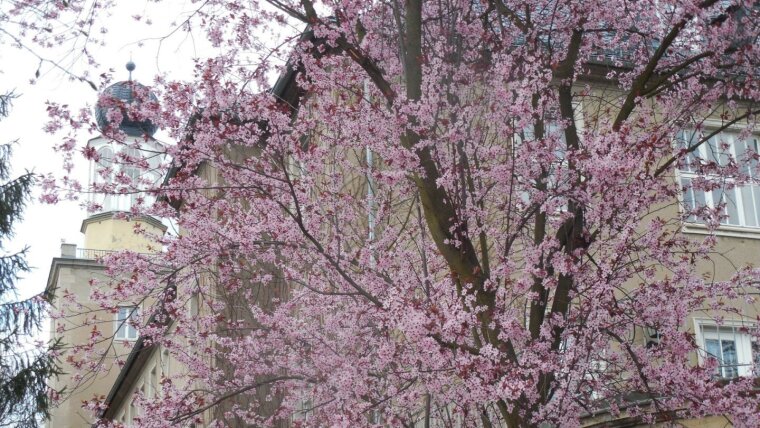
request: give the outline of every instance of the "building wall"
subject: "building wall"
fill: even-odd
[[[739,267],[760,265],[760,230],[723,228],[718,234],[716,252],[710,261],[699,263],[698,268],[702,273],[715,280],[727,280]],[[178,362],[159,349],[152,351],[151,358],[139,367],[135,367],[130,375],[135,379],[125,400],[113,404],[117,420],[129,424],[135,424],[135,416],[140,416],[140,410],[133,405],[134,396],[139,392],[150,398],[152,394],[159,394],[155,386],[155,377],[171,377],[181,373],[183,369]],[[122,237],[127,240],[133,238],[130,227],[121,223],[114,229],[114,224],[102,224],[95,222],[88,226],[94,233],[92,247],[112,245]],[[711,417],[698,420],[680,421],[684,426],[695,427],[707,427],[727,426],[725,418]],[[364,178],[345,175],[344,186],[356,195],[367,192]],[[587,419],[588,426],[637,426],[635,423],[621,419],[614,421],[602,417]],[[672,218],[678,215],[678,200],[665,207],[655,207],[652,212],[665,218]],[[283,287],[285,291],[269,289],[258,303],[264,305],[270,304],[273,297],[281,298],[287,291],[287,287]],[[253,320],[247,318],[246,314],[231,304],[225,311],[227,318]],[[683,329],[694,333],[694,319],[701,316],[714,317],[714,313],[694,313],[685,324]],[[683,232],[697,240],[703,236],[699,233],[702,229],[698,224],[684,228]],[[198,174],[215,183],[213,170],[205,165]],[[752,320],[759,312],[754,305],[746,304],[744,315]],[[240,160],[255,154],[253,149],[245,153],[234,153],[231,157]],[[604,93],[599,99],[613,99],[615,94]],[[362,162],[362,153],[354,154],[357,164]],[[692,355],[692,363],[696,365],[699,361],[697,355]],[[265,412],[273,411],[276,407],[276,399],[271,409],[260,409]],[[230,302],[236,301],[236,295],[227,296]],[[594,106],[584,106],[584,111],[591,111]],[[206,414],[207,420],[218,415]],[[261,287],[257,284],[250,284],[251,287]],[[638,340],[645,340],[643,333]],[[245,406],[247,404],[238,402],[237,404]],[[222,360],[218,365],[225,366]],[[591,126],[592,121],[585,122]],[[261,393],[266,396],[266,390]]]
[[[113,420],[128,426],[139,426],[140,419],[151,416],[136,403],[137,394],[148,400],[162,396],[162,383],[169,379],[178,379],[184,372],[183,367],[167,352],[161,347],[144,351],[150,353],[148,360],[133,373],[130,380],[131,385],[125,399],[112,403],[114,416]]]
[[[112,278],[105,275],[104,266],[94,259],[114,251],[125,250],[140,252],[157,252],[157,247],[150,235],[136,235],[134,229],[136,225],[154,235],[162,235],[166,228],[157,220],[150,218],[141,218],[131,221],[115,218],[114,213],[103,213],[92,216],[83,222],[82,231],[85,235],[85,249],[70,248],[66,250],[65,257],[53,259],[47,287],[49,294],[53,296],[53,312],[62,316],[51,320],[51,338],[60,339],[64,345],[64,351],[61,356],[63,375],[51,382],[56,391],[64,388],[64,401],[52,410],[48,426],[57,428],[89,427],[96,419],[91,411],[82,407],[84,402],[96,400],[102,401],[109,392],[121,369],[121,365],[131,350],[136,340],[116,340],[115,335],[119,325],[116,321],[117,313],[100,310],[98,305],[89,298],[94,287],[108,287]],[[89,353],[100,366],[96,368],[81,365],[86,356],[82,348],[76,349],[71,347],[86,345],[93,336],[95,328],[100,336]],[[133,302],[118,302],[126,306],[133,306]]]
[[[160,252],[161,248],[155,244],[155,240],[149,235],[135,233],[136,229],[143,230],[160,237],[166,229],[158,220],[146,217],[141,217],[126,219],[114,218],[119,214],[112,212],[108,212],[89,217],[83,222],[81,230],[85,237],[84,244],[86,249],[110,251],[127,250],[143,253],[153,253]]]
[[[115,314],[99,311],[88,313],[94,306],[89,297],[91,290],[90,282],[92,278],[107,281],[102,266],[90,260],[56,259],[53,263],[57,300],[53,301],[54,311],[63,309],[67,312],[65,318],[51,320],[51,337],[55,339],[60,338],[65,345],[61,358],[63,374],[52,382],[53,389],[65,389],[65,400],[52,410],[48,426],[52,428],[60,428],[89,427],[94,420],[90,412],[82,408],[82,402],[107,394],[120,369],[116,361],[124,358],[131,348],[131,342],[117,341],[111,340],[116,331]],[[101,362],[102,368],[95,374],[86,369],[82,370],[81,378],[77,373],[81,370],[76,368],[75,364],[82,361],[83,354],[71,349],[72,344],[85,344],[90,340],[93,330],[93,321],[104,338],[92,351],[104,356]],[[78,307],[76,310],[64,301],[63,294],[73,294]]]

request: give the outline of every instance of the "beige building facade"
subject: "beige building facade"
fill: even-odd
[[[62,244],[61,257],[53,259],[47,284],[47,294],[52,297],[53,312],[58,314],[51,320],[50,337],[54,340],[60,339],[64,346],[61,356],[62,375],[53,380],[51,387],[56,390],[64,390],[63,401],[52,410],[48,426],[52,428],[69,428],[90,426],[95,420],[91,411],[83,409],[83,403],[102,399],[111,389],[120,372],[121,362],[127,357],[138,338],[137,328],[128,322],[129,314],[138,307],[126,301],[115,313],[100,310],[90,297],[94,287],[105,286],[111,278],[105,274],[105,267],[99,259],[112,252],[122,250],[145,251],[151,247],[151,243],[143,237],[133,234],[132,229],[136,224],[143,228],[153,228],[157,234],[166,229],[164,225],[152,218],[130,220],[115,218],[114,213],[102,213],[86,219],[82,224],[86,242],[101,242],[98,246],[79,248],[72,244]],[[74,346],[88,343],[93,336],[95,328],[100,336],[92,351],[101,357],[96,367],[82,366],[82,356]],[[104,230],[122,232],[113,239],[100,235]]]
[[[72,427],[89,426],[96,418],[81,407],[82,401],[105,396],[105,405],[97,416],[136,427],[135,418],[148,416],[133,402],[137,393],[149,399],[160,394],[160,383],[187,370],[165,350],[140,338],[138,333],[120,333],[119,314],[102,314],[103,335],[115,339],[102,342],[103,364],[107,369],[90,378],[73,378],[73,366],[53,386],[57,388],[68,387],[71,394],[53,413],[49,427]],[[76,301],[86,306],[90,290],[90,278],[104,278],[103,265],[95,260],[106,252],[126,249],[141,252],[157,252],[161,250],[145,235],[134,235],[135,224],[160,236],[167,228],[154,218],[126,219],[117,214],[123,206],[117,201],[104,201],[103,205],[113,209],[94,214],[83,222],[82,231],[85,235],[85,249],[63,246],[62,257],[54,259],[47,288],[59,298],[64,294],[76,295]],[[693,334],[702,352],[692,355],[692,364],[703,364],[706,358],[718,358],[721,362],[717,376],[727,380],[741,376],[752,376],[760,367],[760,346],[748,331],[757,327],[758,307],[746,302],[742,316],[729,315],[721,326],[715,325],[714,313],[694,311],[683,329]],[[732,189],[724,223],[717,232],[717,245],[711,263],[703,263],[700,268],[705,276],[716,281],[729,279],[741,266],[760,266],[760,189],[756,185]],[[89,338],[90,330],[79,326],[87,324],[84,315],[71,315],[53,322],[50,334],[66,343],[83,343]],[[624,405],[635,405],[646,408],[647,398],[631,396],[622,406],[623,414],[614,418],[603,412],[587,416],[583,423],[588,427],[628,427],[643,426],[639,419],[627,416]],[[687,190],[679,200],[662,209],[665,216],[677,217],[680,206],[698,204],[716,206],[721,197],[710,193],[698,194]],[[297,110],[300,94],[296,84],[296,74],[291,72],[279,80],[274,93],[291,107]],[[728,147],[734,157],[751,144],[758,150],[758,135],[741,142],[736,138],[737,130],[728,129],[719,137],[732,142]],[[731,421],[717,415],[699,420],[680,421],[682,426],[694,428],[731,427]],[[680,233],[700,240],[708,231],[696,220],[682,226]],[[638,328],[635,339],[656,347],[659,338],[657,332]],[[260,304],[266,304],[274,298],[282,298],[287,295],[288,285],[284,284],[276,295],[262,297]],[[686,185],[694,175],[687,168],[672,178]],[[197,425],[202,426],[214,416],[208,411],[197,414]],[[211,178],[213,171],[203,168],[195,173]],[[190,297],[187,311],[198,311]],[[165,326],[167,334],[171,334],[173,327],[170,320]],[[274,400],[272,409],[257,409],[262,412],[272,412],[278,401]],[[106,146],[107,142],[99,140],[94,143]],[[291,421],[282,421],[282,426],[289,426]],[[60,327],[70,321],[71,327]],[[116,364],[117,359],[123,361],[123,365]]]
[[[60,360],[63,375],[51,380],[51,388],[62,391],[61,400],[53,410],[47,424],[51,428],[90,427],[96,420],[96,414],[86,407],[87,403],[101,402],[117,382],[121,369],[139,338],[138,326],[132,321],[132,315],[140,312],[145,302],[121,302],[115,310],[102,310],[90,296],[101,287],[108,287],[113,279],[106,274],[102,258],[116,252],[125,250],[141,253],[156,253],[161,251],[161,246],[155,242],[167,231],[167,226],[154,217],[131,215],[131,208],[136,204],[152,202],[138,192],[139,183],[156,182],[161,178],[155,171],[162,159],[155,157],[148,159],[148,169],[139,169],[127,164],[124,159],[138,155],[138,148],[158,153],[164,145],[151,137],[156,129],[149,121],[135,122],[124,118],[118,127],[124,137],[118,142],[102,134],[88,141],[87,146],[98,155],[90,162],[89,185],[105,185],[113,182],[115,174],[122,174],[134,181],[131,189],[108,195],[90,194],[88,202],[92,212],[81,224],[85,247],[79,248],[74,244],[61,244],[61,255],[52,261],[45,292],[52,304],[50,335],[52,340],[60,340],[63,345]],[[107,120],[109,109],[124,108],[135,101],[138,93],[145,92],[145,87],[130,79],[113,85],[106,89],[95,110],[97,120],[104,133],[111,128]],[[127,68],[131,71],[135,66],[130,63]]]

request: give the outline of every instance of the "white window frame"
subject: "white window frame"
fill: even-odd
[[[99,160],[91,163],[91,183],[103,184],[112,182],[114,173],[113,169],[114,151],[110,145],[103,145],[97,149]],[[95,202],[100,202],[101,207],[100,212],[107,212],[113,210],[114,199],[113,195],[109,194],[104,195],[93,193],[90,196],[90,201]],[[111,168],[109,173],[101,175],[101,170]]]
[[[694,322],[696,342],[699,348],[698,353],[698,361],[700,366],[704,365],[709,357],[706,348],[706,340],[724,340],[729,339],[734,341],[736,348],[737,359],[736,368],[738,377],[758,376],[757,370],[760,363],[760,347],[755,341],[757,352],[753,353],[753,338],[751,333],[742,330],[751,330],[757,328],[757,325],[737,320],[724,320],[719,326],[713,319],[705,319],[695,318]],[[720,373],[715,374],[724,379],[731,379],[731,377],[724,377],[723,366],[719,366]],[[707,329],[715,331],[704,331]]]
[[[148,379],[146,383],[147,386],[146,391],[146,398],[153,399],[159,396],[159,381],[160,383],[159,375],[160,365],[155,361],[151,366],[151,368],[148,373]]]
[[[381,425],[383,422],[383,414],[381,410],[377,408],[372,408],[368,413],[368,422],[373,425]]]
[[[562,167],[567,167],[566,141],[564,131],[559,124],[559,119],[554,119],[544,118],[545,137],[549,135],[554,135],[558,136],[562,145],[554,152],[559,163],[550,165],[550,170],[547,179],[547,185],[554,187],[558,186],[555,168]],[[581,100],[573,100],[572,104],[574,116],[573,120],[578,138],[582,140],[585,132],[585,125],[583,103]],[[515,145],[519,145],[523,144],[523,138],[529,141],[535,139],[534,130],[531,125],[520,132],[516,132],[513,136],[513,141]],[[567,211],[568,207],[567,200],[556,209],[555,214]],[[523,203],[527,203],[528,199],[528,195],[523,192],[520,196]],[[585,181],[585,177],[581,177],[581,181]]]
[[[130,319],[139,312],[139,306],[119,306],[115,315],[114,326],[114,340],[120,340],[133,341],[139,339],[139,333],[137,328],[130,323]],[[126,318],[122,318],[122,312],[128,310],[130,311]]]
[[[149,166],[145,168],[125,163],[123,158],[128,156],[139,160],[142,150],[142,139],[135,139],[132,144],[121,147],[108,139],[103,142],[98,140],[92,144],[100,158],[97,162],[90,161],[90,184],[115,183],[115,177],[119,174],[123,174],[131,180],[133,188],[129,192],[104,195],[97,193],[92,193],[89,198],[90,202],[96,203],[102,207],[98,212],[120,211],[125,212],[131,211],[140,197],[145,205],[149,205],[155,201],[155,196],[142,192],[147,188],[143,184],[147,182],[158,184],[162,178],[156,168],[160,160],[154,157],[147,159]],[[110,168],[110,174],[103,176],[99,175],[99,171],[105,168]],[[154,150],[153,144],[147,144],[147,150]]]
[[[313,403],[311,397],[304,395],[297,400],[295,408],[290,417],[291,422],[300,421],[307,421],[311,418],[313,410]]]
[[[733,195],[732,201],[736,211],[735,219],[736,223],[729,223],[732,219],[727,217],[722,220],[715,234],[728,236],[745,237],[760,239],[760,185],[748,184],[732,188],[728,190],[722,189],[702,193],[705,206],[714,207],[720,202],[715,200],[718,192]],[[684,193],[683,188],[686,181],[699,177],[697,173],[683,169],[678,169],[676,175],[677,183],[682,189],[679,201],[683,210],[688,205],[687,201],[696,199],[692,189],[687,189]],[[728,144],[729,154],[735,159],[739,159],[737,151],[737,137],[740,131],[734,128],[729,128],[714,136],[715,141],[723,141]],[[705,234],[709,232],[705,224],[697,219],[687,219],[684,223],[683,231],[687,233]],[[709,151],[711,147],[708,141],[696,149],[696,156],[702,159],[711,160],[717,158],[720,154],[711,156]],[[760,136],[753,135],[742,141],[755,146],[749,148],[756,151],[760,150]],[[714,176],[715,179],[727,183],[731,183],[732,179]],[[712,132],[710,123],[705,130],[701,132],[703,136]],[[726,204],[722,214],[729,217],[729,204]],[[747,217],[747,211],[753,212],[755,218],[750,221]],[[744,206],[748,200],[754,205],[754,209]],[[683,149],[681,142],[676,141],[676,149]],[[701,131],[685,130],[683,132],[700,134]],[[692,202],[691,208],[696,206],[696,202]],[[706,176],[708,180],[714,177]],[[685,192],[691,193],[689,197]],[[714,124],[712,128],[718,128]]]

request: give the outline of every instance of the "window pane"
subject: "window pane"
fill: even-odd
[[[736,203],[736,189],[725,190],[721,189],[717,189],[713,192],[714,202],[717,206],[718,203],[725,205],[724,212],[727,217],[720,222],[724,224],[736,225],[740,225],[738,210]]]
[[[757,226],[757,224],[754,198],[753,193],[753,186],[744,186],[739,189],[741,193],[743,210],[744,218],[744,225],[749,226]]]
[[[534,133],[534,129],[532,125],[529,125],[523,129],[523,131],[519,136],[520,142],[527,141],[531,141],[535,139]]]
[[[689,210],[695,209],[694,191],[691,186],[691,180],[687,178],[681,178],[681,184],[683,192],[683,197],[684,207]]]
[[[708,354],[713,357],[720,361],[720,351],[719,340],[707,339],[705,342],[705,349]]]
[[[718,368],[716,369],[716,373],[718,376],[722,376],[721,370],[720,366],[722,365],[720,353],[721,353],[719,340],[707,339],[705,341],[705,350],[707,353],[707,359],[712,359],[717,360]]]
[[[724,373],[724,377],[729,378],[738,377],[738,361],[735,342],[732,340],[721,340],[723,357],[722,362]]]
[[[136,312],[136,307],[119,307],[116,319],[116,326],[117,330],[115,336],[118,339],[137,339],[137,332],[136,328],[129,324],[129,319],[134,312]]]
[[[692,143],[696,142],[695,137],[696,139],[695,133],[691,131],[683,131],[678,134],[677,138],[677,142],[679,149],[685,150],[689,148]],[[694,152],[686,154],[685,158],[683,170],[685,171],[694,172],[694,167],[695,159]]]
[[[721,166],[728,165],[729,155],[726,150],[722,149],[722,146],[728,142],[725,137],[721,133],[709,139],[705,147],[707,152],[707,160],[714,162]]]
[[[696,208],[706,207],[706,196],[704,191],[700,190],[693,190],[694,202]]]
[[[750,172],[749,164],[745,161],[748,155],[747,148],[747,142],[745,141],[735,140],[734,146],[736,151],[737,161],[740,162],[740,172],[743,174],[749,174]]]
[[[728,216],[728,220],[729,224],[740,225],[739,217],[739,213],[737,203],[737,189],[731,189],[724,192],[724,196],[726,204],[726,209]]]
[[[704,146],[706,150],[707,154],[707,160],[718,163],[719,161],[719,151],[717,138],[714,136],[708,140],[707,144]]]
[[[113,158],[113,151],[108,147],[104,147],[97,151],[99,158],[98,163],[100,167],[106,168],[111,166]]]
[[[750,186],[749,186],[752,190],[754,203],[753,208],[754,206],[754,213],[759,222],[760,220],[760,186],[754,185]],[[756,225],[760,226],[760,222]]]

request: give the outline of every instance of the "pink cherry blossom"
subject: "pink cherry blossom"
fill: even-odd
[[[161,197],[154,205],[140,204],[134,212],[172,219],[183,233],[155,238],[161,254],[121,253],[105,259],[114,281],[92,289],[103,310],[125,301],[150,304],[139,320],[143,338],[166,349],[184,368],[183,375],[162,381],[160,400],[135,397],[146,413],[139,426],[160,427],[199,421],[216,426],[248,424],[271,426],[291,418],[293,426],[410,426],[430,421],[435,426],[577,426],[592,414],[639,416],[642,422],[725,414],[735,425],[751,426],[760,416],[752,377],[718,380],[713,359],[694,365],[705,351],[689,321],[696,313],[719,320],[747,320],[748,334],[759,336],[756,298],[760,269],[737,265],[728,275],[713,272],[731,208],[717,196],[713,204],[688,204],[690,196],[742,190],[759,184],[758,151],[745,143],[758,135],[760,11],[754,1],[686,1],[661,2],[522,0],[422,2],[214,0],[200,3],[180,29],[207,36],[217,55],[197,62],[193,81],[155,80],[159,103],[138,103],[112,114],[152,122],[167,130],[176,143],[166,149],[164,183],[136,182],[124,174],[88,190],[116,194],[138,191]],[[48,131],[62,135],[61,151],[65,160],[82,151],[69,143],[85,124],[65,106],[50,105]],[[37,9],[68,16],[87,2],[71,1],[56,9],[48,2],[16,2],[13,15]],[[46,179],[43,199],[53,203],[76,186],[72,179]],[[94,342],[104,338],[95,330],[92,343],[81,344],[81,370],[97,370]],[[140,149],[138,158],[122,157],[117,162],[144,167],[152,152]],[[24,35],[42,44],[51,42],[41,27],[24,29]],[[716,146],[709,137],[730,134],[738,141]],[[655,345],[641,337],[646,328],[659,332]],[[743,154],[725,155],[731,144],[746,144]],[[116,130],[108,131],[118,144],[128,144]],[[702,234],[681,234],[688,222]],[[97,413],[104,403],[85,403]],[[708,156],[710,146],[724,153]],[[273,89],[269,78],[281,75]]]

